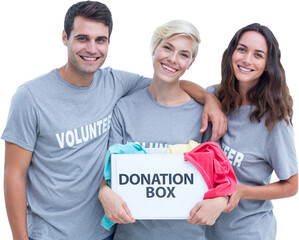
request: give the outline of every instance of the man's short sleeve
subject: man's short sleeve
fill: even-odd
[[[144,77],[137,74],[134,74],[129,72],[117,70],[114,70],[113,73],[115,78],[120,81],[123,87],[124,93],[123,97],[124,96],[129,95],[134,92],[142,89],[150,85],[152,79]]]
[[[38,130],[37,121],[38,116],[37,115],[36,106],[32,95],[27,87],[23,85],[18,88],[15,94],[12,99],[6,127],[4,130],[2,137],[3,140],[13,143],[27,150],[32,151],[34,150]]]

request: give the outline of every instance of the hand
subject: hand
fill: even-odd
[[[188,223],[196,225],[198,224],[205,225],[213,225],[221,213],[225,208],[227,204],[228,200],[227,196],[223,197],[219,197],[210,199],[206,199],[202,201],[197,203],[192,209],[190,212],[190,216],[187,220]]]
[[[211,141],[216,141],[221,137],[224,135],[227,130],[227,119],[224,113],[222,112],[220,103],[216,96],[212,95],[214,94],[209,94],[205,101],[204,109],[202,115],[202,123],[200,133],[203,133],[207,129],[209,120],[211,123],[212,121],[212,134]]]
[[[98,197],[101,202],[104,209],[106,215],[108,219],[115,223],[120,223],[124,224],[128,223],[132,223],[136,222],[130,211],[125,201],[107,185],[108,186],[101,186],[101,188]]]
[[[239,202],[242,198],[244,190],[246,186],[244,185],[238,184],[237,190],[230,196],[228,203],[226,207],[223,212],[228,213],[229,213],[237,206]]]

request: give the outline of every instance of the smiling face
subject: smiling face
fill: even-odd
[[[170,82],[178,82],[179,79],[191,65],[193,62],[192,54],[193,46],[193,42],[191,38],[183,36],[179,36],[171,39],[166,39],[162,40],[160,44],[157,47],[154,53],[153,58],[153,64],[155,73],[154,74],[154,79],[156,78],[163,81]]]
[[[250,89],[258,83],[260,77],[264,72],[266,67],[267,53],[268,50],[266,41],[263,35],[257,32],[253,31],[249,31],[244,33],[241,37],[235,50],[232,56],[232,63],[234,74],[238,81],[241,88],[246,86],[246,89]]]
[[[68,39],[64,30],[63,35],[63,43],[67,46],[68,50],[68,66],[71,71],[77,74],[82,75],[92,75],[102,66],[105,61],[108,51],[109,40],[108,33],[109,30],[107,26],[100,22],[77,16],[74,20],[73,28]]]

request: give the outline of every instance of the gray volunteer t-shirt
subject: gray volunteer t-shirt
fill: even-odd
[[[265,116],[259,124],[257,121],[250,122],[249,115],[256,106],[241,106],[239,109],[228,114],[228,130],[220,142],[222,149],[232,164],[238,183],[253,186],[262,186],[270,183],[272,173],[274,171],[280,180],[285,180],[294,175],[298,172],[296,153],[294,143],[293,129],[291,125],[287,125],[285,121],[281,121],[275,125],[274,129],[268,132],[265,124]],[[223,240],[231,239],[246,240],[271,240],[275,239],[276,233],[276,221],[272,211],[273,207],[271,201],[253,200],[240,200],[238,206],[230,213],[222,213],[215,223],[212,227],[207,227],[208,231],[208,239]],[[214,93],[213,86],[207,90]]]
[[[106,153],[112,112],[117,101],[123,96],[137,89],[143,88],[151,83],[149,79],[145,81],[138,75],[106,68],[97,71],[91,84],[87,87],[77,87],[63,80],[56,70],[20,86],[13,97],[6,127],[2,136],[4,140],[18,145],[23,148],[33,152],[32,159],[27,175],[28,227],[29,236],[36,240],[96,240],[105,238],[112,233],[105,230],[100,224],[103,214],[103,209],[97,197],[100,183],[103,178],[104,158]]]
[[[201,115],[203,110],[203,106],[192,99],[188,102],[182,105],[169,107],[160,104],[153,99],[147,88],[142,90],[120,100],[114,110],[109,140],[109,145],[120,143],[125,144],[128,142],[136,142],[147,148],[149,147],[156,148],[165,148],[170,144],[187,143],[192,139],[198,142],[202,142],[203,136],[199,133],[201,125]],[[132,224],[118,224],[116,230],[114,238],[116,240],[125,239],[123,240],[134,239],[152,240],[167,239],[177,240],[186,239],[205,239],[205,227],[198,225],[191,225],[185,220],[138,220]],[[211,133],[210,130],[206,137],[208,139]]]

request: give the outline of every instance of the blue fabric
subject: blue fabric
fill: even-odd
[[[125,145],[121,144],[115,144],[109,147],[109,148],[106,154],[105,160],[104,177],[110,187],[111,185],[111,155],[114,154],[146,154],[146,152],[139,144],[131,142],[129,142]],[[110,230],[113,225],[115,224],[104,215],[102,219],[101,224],[105,229]]]
[[[114,234],[113,234],[109,236],[102,240],[113,240],[113,238]]]
[[[109,236],[102,240],[113,240],[113,238],[114,234],[113,234]],[[33,239],[29,237],[29,240],[33,240]]]

